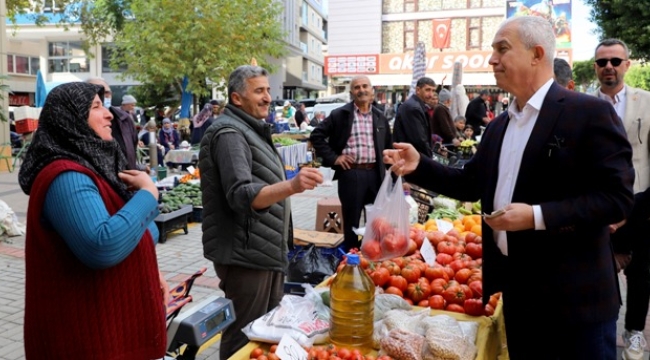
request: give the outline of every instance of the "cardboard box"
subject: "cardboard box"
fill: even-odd
[[[343,234],[332,233],[316,231],[310,231],[306,230],[294,229],[294,245],[305,246],[309,244],[314,244],[319,247],[323,247],[330,248],[336,247],[342,243],[344,238]]]

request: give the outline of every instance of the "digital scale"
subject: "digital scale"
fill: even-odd
[[[186,346],[183,353],[174,358],[169,356],[164,359],[194,359],[200,347],[214,337],[224,331],[227,327],[233,323],[236,318],[232,301],[223,297],[217,295],[213,295],[187,310],[182,312],[176,317],[172,321],[167,330],[167,349],[168,353],[180,354],[180,347]]]

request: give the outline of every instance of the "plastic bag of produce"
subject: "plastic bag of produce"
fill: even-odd
[[[371,261],[381,261],[405,255],[409,248],[409,233],[410,229],[409,216],[409,206],[404,194],[402,184],[402,179],[401,175],[394,182],[389,169],[386,174],[373,204],[366,206],[366,216],[367,222],[361,248],[362,254]]]
[[[285,295],[278,306],[263,316],[246,325],[242,330],[249,340],[271,343],[278,343],[285,334],[297,341],[301,346],[310,347],[315,344],[322,344],[328,340],[330,324],[329,319],[329,308],[323,304],[321,296],[309,284],[304,284],[305,290],[305,296]]]
[[[423,336],[406,330],[398,329],[393,329],[388,334],[388,335],[380,340],[381,352],[397,360],[423,360],[423,351],[425,343]]]

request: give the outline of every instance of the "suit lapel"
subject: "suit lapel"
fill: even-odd
[[[515,187],[515,192],[519,183],[534,182],[534,179],[527,179],[526,176],[532,173],[531,168],[538,165],[535,159],[542,152],[546,146],[547,141],[555,127],[556,122],[558,121],[564,109],[564,97],[562,88],[554,82],[551,86],[543,102],[537,119],[525,148],[522,158],[519,173]],[[515,194],[513,194],[513,202],[515,198]]]

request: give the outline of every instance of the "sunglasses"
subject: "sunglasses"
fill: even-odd
[[[615,67],[619,66],[624,60],[625,59],[617,58],[612,58],[610,59],[601,59],[595,60],[595,63],[600,67],[605,67],[609,61],[610,63],[611,61],[612,66]]]

